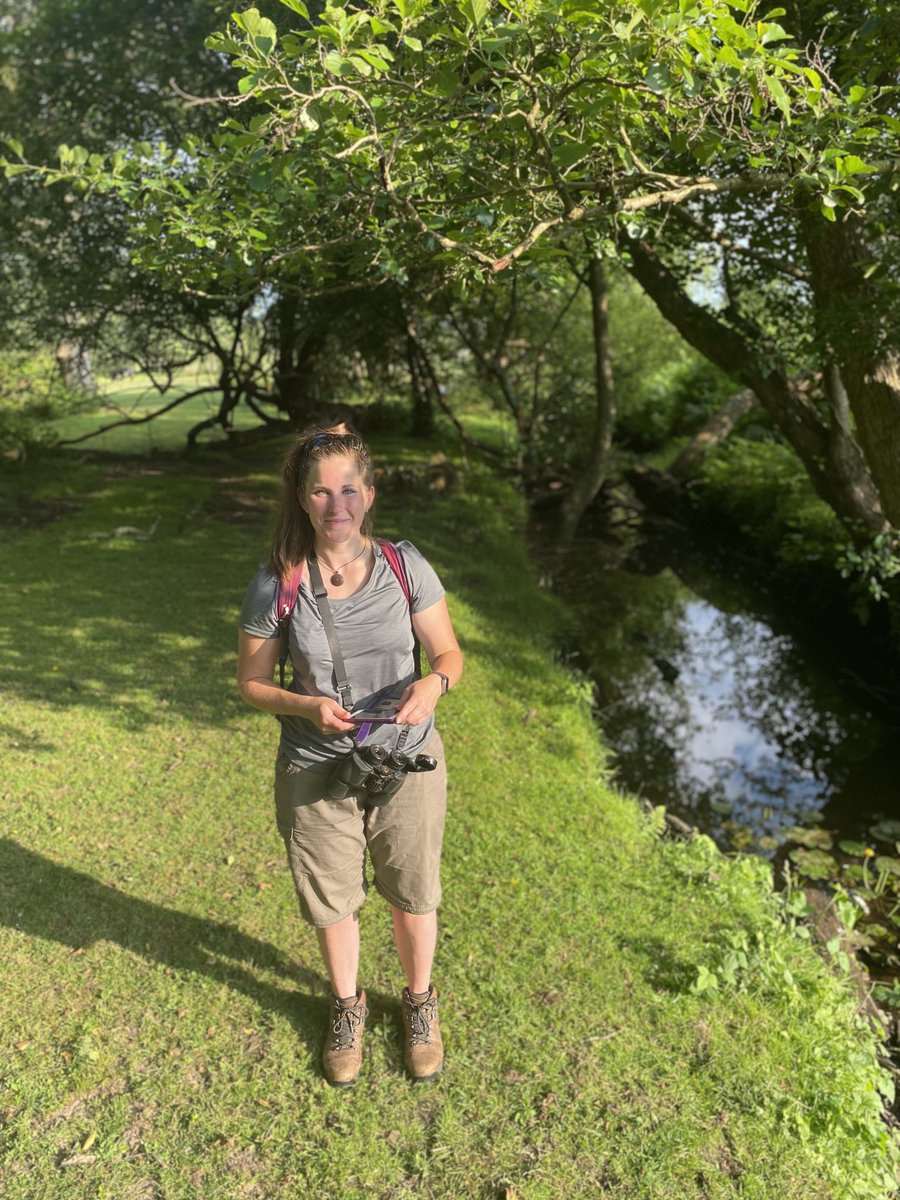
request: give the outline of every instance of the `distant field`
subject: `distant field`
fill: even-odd
[[[163,396],[144,375],[122,380],[100,379],[97,407],[55,422],[50,426],[61,439],[77,438],[126,417],[140,418],[170,402],[177,397],[212,382],[212,373],[184,372]],[[120,425],[73,447],[116,454],[137,454],[178,451],[185,447],[189,431],[199,422],[215,414],[220,397],[217,391],[194,398],[153,420],[142,424]],[[457,413],[469,436],[491,445],[504,445],[511,453],[514,431],[484,402],[467,397]],[[235,412],[234,429],[250,429],[258,424],[258,418],[242,404]],[[215,427],[201,432],[197,442],[206,445],[225,442],[221,429]],[[457,438],[442,417],[440,423],[455,446]]]
[[[166,394],[160,394],[144,375],[121,380],[100,380],[97,408],[56,421],[52,427],[61,439],[80,437],[124,417],[140,418],[185,394],[213,382],[210,373],[183,372]],[[219,403],[219,392],[211,392],[190,400],[155,419],[144,424],[121,425],[82,443],[85,448],[113,453],[140,453],[177,450],[185,446],[189,430],[200,421],[215,414]],[[259,421],[248,409],[241,407],[236,411],[234,426],[240,429],[253,427]],[[214,428],[202,432],[198,440],[205,445],[223,440],[221,429]]]

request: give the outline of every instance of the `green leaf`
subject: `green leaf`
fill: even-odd
[[[869,833],[875,838],[881,841],[893,841],[900,836],[900,820],[894,819],[884,819],[870,827]]]
[[[309,13],[306,4],[301,0],[281,0],[281,3],[293,10],[306,19],[309,20]]]
[[[440,95],[447,96],[451,96],[455,94],[459,87],[459,79],[453,71],[447,64],[443,64],[436,73],[433,79],[433,85],[435,89]]]
[[[268,53],[275,45],[277,40],[277,32],[274,23],[267,18],[262,17],[256,8],[251,8],[242,13],[232,12],[232,19],[236,25],[248,34],[256,47],[264,54]]]
[[[835,212],[833,207],[830,207],[823,203],[821,210],[822,214],[831,222],[836,222],[836,217]]]
[[[224,33],[214,33],[207,37],[204,44],[207,49],[235,56],[242,54],[245,48],[238,41]]]
[[[805,849],[801,848],[790,851],[789,857],[797,866],[801,873],[812,879],[822,880],[830,878],[836,873],[836,863],[832,856],[820,849]]]
[[[373,68],[377,71],[383,73],[389,69],[389,65],[387,61],[378,54],[368,50],[360,49],[354,57],[360,57]]]
[[[585,157],[593,148],[592,144],[567,141],[556,145],[553,150],[553,158],[555,162],[564,168],[571,166]]]
[[[849,155],[838,161],[838,168],[841,174],[845,175],[860,174],[866,174],[875,172],[876,168],[868,165],[856,155]]]
[[[13,137],[6,137],[4,140],[7,145],[17,157],[22,158],[23,156],[23,145],[21,141]]]
[[[457,8],[469,28],[481,26],[489,12],[489,0],[464,0]]]
[[[852,104],[858,104],[867,96],[868,89],[859,85],[855,85],[850,88],[849,97],[849,102]]]
[[[421,52],[423,49],[423,44],[419,38],[404,34],[402,39],[405,45],[415,52]]]
[[[766,88],[777,106],[785,118],[787,123],[790,124],[790,102],[787,93],[779,79],[773,76],[766,76],[764,81]]]
[[[819,828],[808,828],[800,826],[794,826],[787,832],[791,840],[809,848],[813,848],[825,850],[831,849],[833,844],[832,835],[826,830]]]
[[[786,39],[792,36],[783,29],[779,24],[772,22],[757,22],[757,30],[761,44],[766,45],[776,41]]]
[[[324,69],[330,73],[339,76],[349,69],[349,64],[342,54],[335,50],[328,52],[323,62]]]
[[[645,84],[656,94],[664,94],[670,85],[670,74],[668,69],[665,64],[655,63],[649,68],[644,80]]]
[[[857,856],[863,855],[867,849],[866,845],[860,842],[852,840],[841,840],[838,844],[839,848],[846,854]]]

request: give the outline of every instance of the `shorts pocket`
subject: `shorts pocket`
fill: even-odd
[[[302,766],[292,761],[285,751],[280,751],[277,756],[275,770],[276,776],[289,777],[298,774],[303,770]]]

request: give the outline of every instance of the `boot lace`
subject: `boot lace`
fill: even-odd
[[[436,1001],[430,998],[418,1006],[410,1001],[406,1001],[406,1014],[410,1032],[410,1042],[412,1044],[430,1044],[431,1023],[435,1016]]]
[[[362,1006],[355,1007],[341,1008],[336,1015],[332,1025],[332,1049],[338,1051],[352,1049],[355,1044],[358,1028],[364,1020],[368,1011]]]

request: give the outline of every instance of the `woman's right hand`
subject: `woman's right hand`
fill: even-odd
[[[302,714],[308,720],[323,734],[337,734],[349,732],[357,728],[354,724],[346,719],[351,715],[337,701],[329,697],[310,697],[310,708]]]

